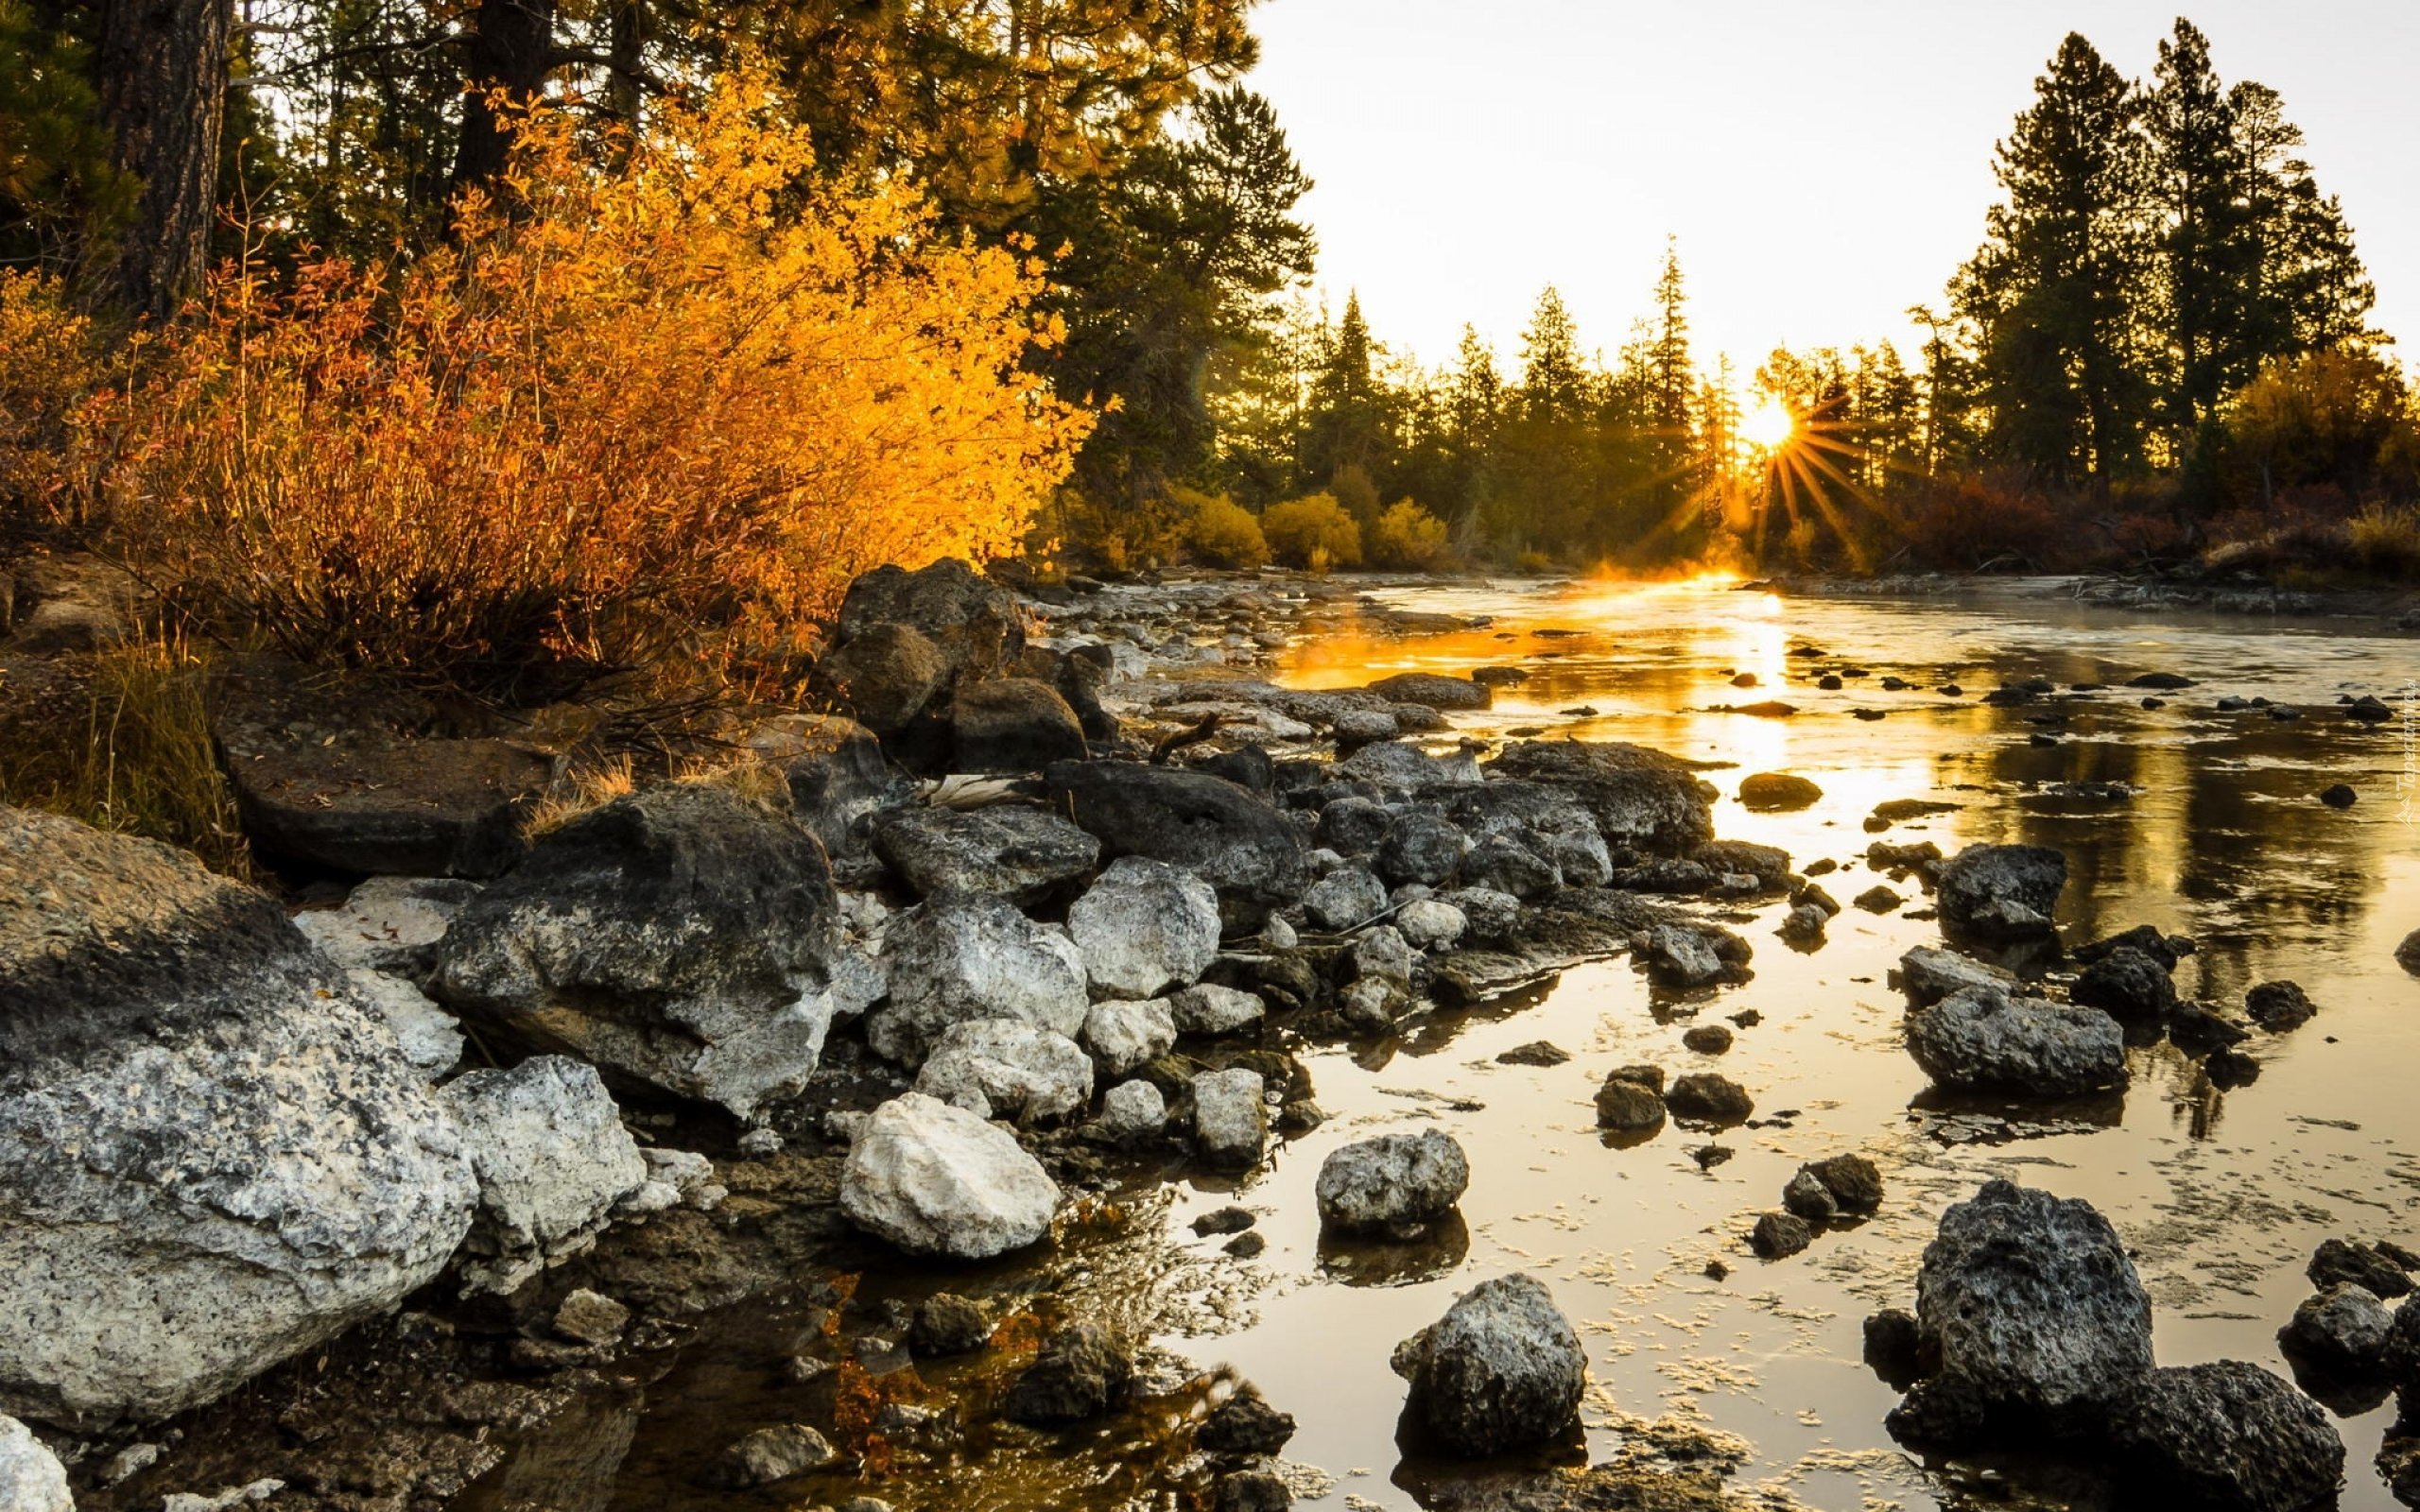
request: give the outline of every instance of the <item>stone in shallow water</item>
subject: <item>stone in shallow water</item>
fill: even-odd
[[[1046,1234],[1060,1196],[1059,1188],[1011,1135],[982,1119],[921,1093],[908,1092],[876,1108],[855,1139],[839,1181],[840,1207],[854,1223],[912,1253],[981,1260],[1033,1244]]]
[[[1416,1134],[1385,1134],[1337,1148],[1322,1163],[1315,1184],[1315,1199],[1322,1223],[1347,1232],[1397,1232],[1414,1230],[1451,1211],[1469,1184],[1469,1164],[1460,1143],[1443,1131],[1432,1129]]]
[[[1585,1381],[1585,1357],[1575,1332],[1543,1284],[1524,1274],[1513,1273],[1483,1282],[1458,1297],[1442,1320],[1397,1345],[1390,1363],[1409,1384],[1409,1405],[1414,1419],[1442,1448],[1457,1455],[1478,1457],[1557,1439],[1572,1429]]]
[[[1195,1142],[1205,1160],[1221,1169],[1247,1169],[1257,1164],[1266,1153],[1268,1131],[1265,1082],[1257,1073],[1241,1067],[1199,1074],[1193,1078]]]
[[[2124,1083],[2126,1076],[2123,1031],[2115,1020],[2100,1009],[2011,997],[1996,987],[1974,987],[1958,991],[1931,1005],[1910,1009],[1906,1021],[1909,1050],[1934,1081],[1948,1087],[2004,1090],[2042,1096],[2072,1096]]]
[[[2255,1512],[2299,1512],[2332,1500],[2342,1478],[2345,1449],[2322,1407],[2270,1372],[2247,1362],[2221,1362],[2152,1370],[2139,1377],[2116,1411],[2110,1436],[2122,1475],[2135,1485],[2196,1504]]]

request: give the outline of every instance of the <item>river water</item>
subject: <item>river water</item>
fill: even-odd
[[[1380,591],[1394,607],[1493,617],[1485,628],[1407,638],[1365,636],[1348,620],[1302,638],[1282,672],[1297,687],[1357,686],[1392,672],[1517,664],[1530,675],[1486,713],[1454,716],[1459,732],[1491,741],[1526,729],[1635,742],[1717,764],[1717,833],[1841,863],[1824,885],[1844,902],[1868,887],[1866,817],[1882,799],[1936,799],[1955,810],[1890,828],[1888,839],[2048,844],[2070,858],[2060,924],[2070,944],[2141,922],[2197,938],[2178,989],[2234,1010],[2251,983],[2290,977],[2321,1006],[2308,1025],[2250,1042],[2259,1079],[2222,1092],[2165,1042],[2136,1049],[2124,1094],[2050,1110],[1937,1097],[1900,1044],[1901,1000],[1885,976],[1909,947],[1939,941],[1913,886],[1896,913],[1846,909],[1811,954],[1783,945],[1776,903],[1732,920],[1756,947],[1752,982],[1687,994],[1654,991],[1624,960],[1581,967],[1504,1005],[1418,1021],[1397,1040],[1305,1052],[1329,1121],[1240,1184],[1172,1165],[1170,1184],[1138,1183],[1120,1237],[1067,1245],[1048,1262],[1050,1286],[1109,1295],[1157,1345],[1203,1366],[1231,1365],[1300,1423],[1288,1451],[1316,1509],[1418,1508],[1462,1471],[1407,1460],[1394,1438],[1404,1394],[1388,1351],[1479,1280],[1517,1268],[1547,1281],[1590,1350],[1589,1452],[1602,1459],[1658,1419],[1736,1439],[1741,1489],[1768,1486],[1808,1506],[1847,1509],[2062,1504],[2074,1487],[2043,1463],[1927,1464],[1893,1444],[1881,1423],[1898,1397],[1859,1362],[1862,1316],[1911,1302],[1916,1262],[1943,1210],[1995,1175],[2092,1200],[2124,1235],[2154,1301],[2162,1364],[2241,1357],[2285,1371],[2273,1335],[2309,1288],[2302,1267],[2324,1238],[2420,1240],[2420,987],[2392,954],[2420,920],[2420,824],[2406,806],[2420,765],[2420,711],[2400,700],[2420,670],[2420,640],[2311,622],[2083,609],[2027,583],[1960,600],[1787,599],[1716,586],[1472,585]],[[796,1321],[754,1306],[601,1431],[622,1473],[594,1506],[727,1505],[685,1487],[700,1454],[785,1409],[762,1383]],[[1322,1248],[1310,1188],[1324,1155],[1369,1133],[1437,1125],[1460,1139],[1474,1169],[1460,1230],[1422,1246]],[[1132,1442],[1107,1435],[962,1449],[928,1475],[867,1488],[911,1508],[1120,1507],[1136,1480]],[[1618,1148],[1595,1129],[1591,1094],[1608,1069],[1639,1060],[1731,1075],[1755,1097],[1758,1124],[1715,1137],[1734,1157],[1704,1170],[1692,1154],[1709,1136],[1671,1127]],[[1878,1161],[1888,1185],[1882,1213],[1776,1263],[1754,1259],[1743,1237],[1801,1162],[1847,1150]],[[2002,710],[1978,696],[2006,679],[2115,684],[2152,670],[2194,679],[2152,710],[2130,688]],[[2347,1509],[2393,1506],[2370,1463],[2394,1408],[2346,1401]],[[1739,776],[1771,769],[1811,777],[1825,796],[1804,813],[1753,815],[1734,799]],[[1237,1261],[1189,1220],[1232,1202],[1254,1211],[1266,1251]],[[1009,1269],[888,1278],[900,1292],[1030,1285]],[[1720,1057],[1687,1052],[1683,1031],[1753,1009],[1761,1018]],[[2398,721],[2365,730],[2342,715],[2340,694],[2398,699]],[[2213,710],[2221,695],[2257,696],[2308,711],[2298,721]],[[1544,1038],[1574,1057],[1552,1069],[1498,1063],[1498,1052]],[[2131,799],[2074,798],[2052,783],[2127,783]],[[1797,706],[1785,719],[1714,711],[1767,697]],[[543,1505],[488,1482],[475,1507]],[[502,1473],[527,1486],[545,1454],[535,1447]],[[2349,812],[2314,798],[2337,782],[2358,790]],[[1848,667],[1868,672],[1827,693],[1815,679]]]

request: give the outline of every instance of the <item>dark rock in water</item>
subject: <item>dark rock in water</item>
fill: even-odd
[[[1102,842],[1104,860],[1132,853],[1168,863],[1197,874],[1218,892],[1224,923],[1231,932],[1256,928],[1270,910],[1297,900],[1307,879],[1305,850],[1299,833],[1280,811],[1231,782],[1196,772],[1123,763],[1068,762],[1049,766],[1044,777],[1054,807]]]
[[[1252,1228],[1257,1220],[1252,1212],[1238,1206],[1229,1205],[1199,1215],[1190,1226],[1197,1235],[1207,1236],[1230,1234],[1243,1231]]]
[[[952,675],[948,662],[932,641],[909,625],[887,624],[875,626],[825,656],[817,666],[818,679],[843,701],[856,720],[886,738],[903,731],[931,706],[946,687]]]
[[[2184,1003],[2170,1015],[2169,1025],[2169,1039],[2180,1048],[2190,1054],[2200,1054],[2238,1044],[2250,1037],[2250,1031],[2223,1018],[2199,1004]]]
[[[1898,908],[1904,901],[1900,894],[1886,885],[1877,884],[1857,895],[1852,901],[1853,904],[1863,911],[1878,915],[1885,915]]]
[[[2157,1020],[2168,1016],[2178,1001],[2167,964],[2132,946],[2119,946],[2085,969],[2072,988],[2069,995],[2075,1004],[2100,1008],[2120,1019]]]
[[[1893,1307],[1865,1317],[1862,1327],[1862,1359],[1886,1383],[1904,1391],[1922,1372],[1922,1355],[1919,1325],[1913,1314]]]
[[[1684,1032],[1683,1042],[1687,1049],[1701,1054],[1719,1055],[1728,1051],[1734,1042],[1734,1034],[1730,1028],[1720,1024],[1699,1024]]]
[[[2342,1281],[2328,1285],[2301,1303],[2278,1335],[2281,1346],[2294,1358],[2342,1377],[2375,1374],[2383,1367],[2394,1319],[2376,1294],[2363,1285]]]
[[[1885,800],[1876,804],[1871,813],[1873,817],[1894,823],[1935,815],[1957,812],[1961,806],[1957,803],[1927,799],[1901,799]]]
[[[436,1277],[466,1236],[478,1193],[459,1126],[341,971],[290,925],[275,899],[206,871],[194,856],[56,816],[0,806],[0,1411],[89,1431],[116,1420],[160,1418],[216,1398],[265,1369],[394,1306]]]
[[[1010,1420],[1038,1426],[1064,1425],[1101,1417],[1126,1400],[1132,1387],[1132,1361],[1128,1346],[1114,1332],[1100,1324],[1085,1321],[1063,1325],[1051,1333],[1034,1364],[1020,1377],[1009,1393],[1003,1412]]]
[[[2165,691],[2174,691],[2193,686],[2193,680],[2178,674],[2153,671],[2137,675],[2128,680],[2126,687]]]
[[[2324,789],[2319,795],[2320,801],[2328,806],[2340,809],[2347,809],[2354,806],[2357,801],[2357,793],[2350,785],[2339,783]]]
[[[2318,1009],[2298,984],[2288,979],[2256,985],[2246,992],[2245,1012],[2260,1027],[2274,1032],[2290,1030],[2308,1021]]]
[[[1785,701],[1769,699],[1737,706],[1716,706],[1718,712],[1727,712],[1763,718],[1788,718],[1799,712],[1795,706]]]
[[[1754,1100],[1738,1083],[1713,1073],[1700,1073],[1679,1077],[1665,1093],[1665,1104],[1674,1117],[1718,1127],[1740,1124],[1754,1113]]]
[[[1914,1006],[1928,1006],[1962,989],[1975,987],[1993,988],[2012,995],[2021,990],[2017,978],[2007,970],[1936,947],[1917,946],[1902,956],[1898,971],[1898,984]]]
[[[2248,1085],[2256,1080],[2260,1073],[2259,1062],[2248,1055],[2233,1048],[2221,1048],[2211,1053],[2203,1064],[2211,1083],[2222,1089],[2234,1088]]]
[[[1284,1480],[1276,1474],[1266,1470],[1238,1470],[1219,1477],[1213,1494],[1212,1512],[1287,1512],[1293,1504],[1292,1491]]]
[[[464,907],[441,938],[430,993],[507,1041],[543,1052],[560,1051],[676,1094],[719,1104],[745,1118],[767,1099],[795,1092],[817,1067],[832,1011],[826,971],[837,941],[838,907],[822,847],[797,822],[713,783],[673,783],[633,794],[577,816],[538,839],[523,863]]]
[[[1206,1417],[1196,1435],[1198,1447],[1215,1453],[1240,1455],[1276,1455],[1295,1433],[1296,1424],[1293,1416],[1274,1410],[1253,1384],[1246,1383]]]
[[[1004,804],[965,812],[945,808],[909,808],[892,812],[878,821],[873,837],[873,850],[921,898],[951,890],[1002,896],[1021,904],[1037,902],[1089,873],[1098,862],[1100,844],[1096,838],[1046,810]]]
[[[1365,691],[1377,695],[1391,702],[1416,704],[1442,711],[1477,711],[1491,708],[1493,696],[1490,687],[1470,679],[1432,674],[1402,673],[1370,684]]]
[[[1018,773],[1038,771],[1058,761],[1082,761],[1088,752],[1082,726],[1065,699],[1046,684],[1025,679],[1004,679],[991,681],[960,683],[950,708],[955,770],[977,773]]]
[[[1409,1416],[1414,1424],[1442,1448],[1459,1456],[1478,1457],[1559,1439],[1574,1427],[1585,1380],[1585,1355],[1575,1332],[1543,1284],[1517,1271],[1484,1282],[1459,1297],[1443,1319],[1396,1346],[1391,1364],[1409,1384]]]
[[[2125,1082],[2124,1033],[2116,1021],[2100,1009],[2010,996],[2004,989],[1988,986],[1963,988],[1932,1005],[1910,1007],[1906,1020],[1908,1047],[1916,1060],[1938,1084],[1954,1088],[2004,1090],[2040,1096],[2072,1096]]]
[[[815,1429],[802,1425],[786,1424],[758,1430],[727,1448],[708,1469],[705,1478],[710,1485],[726,1490],[747,1490],[772,1485],[831,1465],[838,1456],[831,1444]]]
[[[1581,800],[1609,845],[1630,847],[1664,855],[1686,855],[1714,837],[1707,796],[1691,768],[1676,758],[1640,747],[1610,742],[1523,742],[1507,747],[1489,766],[1492,775],[1561,787]]]
[[[1747,954],[1745,942],[1730,932],[1710,927],[1658,923],[1650,927],[1633,940],[1633,955],[1654,982],[1674,988],[1694,988],[1741,978]]]
[[[2052,849],[2021,845],[1988,845],[1968,848],[1943,865],[1937,886],[1938,908],[1945,926],[1989,939],[2014,939],[2048,934],[2067,872],[2065,855]]]
[[[1546,1040],[1535,1040],[1499,1053],[1495,1058],[1498,1063],[1542,1067],[1551,1067],[1568,1062],[1572,1058],[1569,1053]]]
[[[1842,679],[1837,675],[1827,674],[1818,679],[1817,686],[1824,691],[1841,691],[1844,686]]]
[[[2123,1478],[2177,1504],[2230,1509],[2234,1512],[2298,1512],[2332,1501],[2342,1479],[2345,1449],[2324,1410],[2277,1376],[2248,1362],[2224,1361],[2152,1370],[2141,1376],[2118,1406],[2108,1430],[2110,1444]]]
[[[1842,1213],[1869,1215],[1880,1209],[1884,1193],[1883,1180],[1878,1168],[1870,1159],[1855,1154],[1844,1154],[1804,1165],[1801,1170],[1818,1180]]]
[[[1013,593],[982,578],[963,560],[943,559],[913,572],[886,564],[853,580],[843,598],[837,621],[837,639],[844,649],[881,626],[907,626],[918,630],[939,653],[947,683],[997,676],[1015,666],[1025,648],[1023,620]]]
[[[1651,1082],[1635,1074],[1636,1067],[1629,1073],[1617,1071],[1600,1085],[1595,1098],[1599,1127],[1624,1132],[1651,1129],[1665,1123],[1668,1110],[1660,1091],[1661,1072],[1657,1070]]]
[[[2420,977],[2420,930],[2415,930],[2397,946],[2394,955],[2397,963],[2408,972]]]
[[[1482,839],[1460,859],[1461,879],[1466,885],[1488,888],[1524,899],[1538,898],[1562,885],[1562,876],[1555,865],[1517,840],[1506,835],[1493,834]]]
[[[1740,782],[1737,798],[1744,807],[1760,812],[1784,812],[1804,809],[1821,800],[1824,789],[1810,780],[1790,773],[1765,772],[1751,775]]]
[[[981,1307],[970,1299],[951,1293],[938,1293],[917,1305],[907,1337],[911,1351],[918,1356],[949,1356],[964,1354],[982,1349],[992,1338],[993,1327]]]
[[[1505,686],[1517,686],[1527,682],[1529,673],[1518,666],[1495,665],[1477,668],[1470,675],[1472,680],[1491,689]]]
[[[1788,1212],[1766,1212],[1756,1220],[1750,1236],[1750,1246],[1760,1258],[1777,1260],[1799,1254],[1810,1246],[1814,1235],[1806,1220]]]
[[[2078,961],[2089,964],[2102,961],[2120,948],[2130,948],[2151,957],[2167,970],[2172,971],[2178,961],[2190,953],[2191,941],[2186,937],[2165,936],[2152,926],[2146,923],[2078,947],[2072,953]]]
[[[2096,1427],[2102,1415],[2127,1399],[2152,1364],[2150,1301],[2115,1230],[2088,1203],[1994,1179],[1970,1199],[1948,1209],[1922,1259],[1916,1308],[1922,1350],[1955,1385],[1945,1390],[1991,1423],[2068,1432]],[[1936,1412],[1943,1403],[1917,1403],[1923,1414]]]
[[[1876,841],[1870,844],[1866,852],[1867,864],[1876,870],[1893,874],[1910,871],[1929,872],[1943,858],[1937,843],[1926,841],[1898,844]]]
[[[1782,1198],[1785,1211],[1810,1225],[1828,1224],[1840,1215],[1839,1206],[1830,1194],[1815,1177],[1802,1168],[1784,1188]]]
[[[1789,885],[1790,855],[1781,848],[1734,840],[1717,840],[1700,846],[1689,859],[1718,873],[1735,873],[1752,876],[1765,888],[1781,888]]]
[[[2406,1265],[2377,1246],[2331,1238],[2322,1243],[2307,1266],[2306,1274],[2314,1286],[2324,1291],[2339,1284],[2358,1285],[2383,1300],[2410,1295],[2415,1290]]]

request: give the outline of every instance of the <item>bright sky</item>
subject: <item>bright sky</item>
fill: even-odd
[[[1728,350],[1746,377],[1776,342],[1801,347],[1893,337],[1913,360],[1908,305],[1938,302],[1948,277],[1978,244],[1995,193],[1991,156],[2066,30],[2081,30],[2129,77],[2147,77],[2183,0],[1266,0],[1253,11],[1264,58],[1250,82],[1274,102],[1297,156],[1319,184],[1304,204],[1322,239],[1320,285],[1337,310],[1355,287],[1379,338],[1434,364],[1449,359],[1465,320],[1494,343],[1508,378],[1517,370],[1518,337],[1541,287],[1555,282],[1575,314],[1584,346],[1610,353],[1646,310],[1668,232],[1678,237],[1701,360]],[[2209,37],[2221,79],[2256,78],[2281,92],[2324,190],[2341,197],[2380,295],[2376,320],[2420,354],[2420,4],[2408,0],[2197,0],[2187,11]]]

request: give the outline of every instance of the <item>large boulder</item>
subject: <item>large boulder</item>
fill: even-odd
[[[189,855],[58,817],[0,807],[0,1411],[78,1426],[166,1416],[213,1399],[266,1368],[397,1302],[438,1274],[469,1227],[475,1190],[456,1126],[390,1035],[354,1000],[340,971],[302,939],[271,898],[207,872]]]
[[[915,1090],[985,1118],[1005,1118],[1023,1124],[1054,1122],[1084,1109],[1090,1102],[1094,1082],[1093,1060],[1067,1037],[1019,1020],[994,1019],[957,1022],[943,1033],[919,1073]]]
[[[1441,1320],[1397,1345],[1390,1363],[1409,1384],[1409,1416],[1418,1428],[1448,1452],[1476,1458],[1559,1439],[1573,1429],[1585,1383],[1586,1360],[1578,1336],[1543,1284],[1524,1274],[1514,1273],[1485,1281],[1459,1297]]]
[[[649,1168],[594,1068],[564,1057],[536,1057],[510,1069],[471,1071],[444,1087],[442,1096],[462,1131],[463,1147],[478,1184],[478,1203],[461,1255],[460,1269],[470,1290],[509,1294],[544,1270],[588,1250],[610,1222],[614,1207],[648,1181]]]
[[[580,815],[539,838],[525,861],[462,910],[441,941],[432,994],[509,1042],[540,1052],[565,1052],[622,1077],[752,1116],[766,1101],[796,1093],[817,1067],[833,1011],[827,976],[838,936],[838,909],[827,860],[820,844],[788,814],[772,812],[717,784],[679,782],[648,789]]]
[[[1942,865],[1937,885],[1937,906],[1945,928],[1990,940],[2015,939],[2044,936],[2052,932],[2056,906],[2067,876],[2065,854],[2050,848],[2024,845],[1981,845],[1966,849]]]
[[[1381,1135],[1340,1147],[1324,1160],[1315,1182],[1315,1202],[1323,1224],[1341,1231],[1409,1235],[1452,1211],[1469,1183],[1469,1163],[1459,1143],[1443,1130],[1431,1129],[1416,1134]]]
[[[1054,1182],[1009,1133],[977,1116],[912,1091],[875,1108],[858,1134],[844,1164],[838,1189],[842,1211],[857,1225],[911,1253],[983,1260],[1031,1245],[1047,1233],[1061,1194]]]
[[[2283,1380],[2252,1363],[2221,1361],[2150,1371],[2136,1380],[2111,1420],[2111,1446],[2123,1478],[2158,1498],[2158,1504],[2226,1509],[2230,1512],[2297,1512],[2332,1503],[2342,1482],[2345,1457],[2343,1442],[2322,1407]]]
[[[876,821],[873,847],[884,862],[922,898],[944,892],[970,892],[1003,897],[1022,905],[1037,902],[1092,871],[1098,858],[1099,841],[1057,816],[1042,809],[1011,805],[998,805],[969,811],[926,806],[900,810]]]
[[[1606,842],[1668,855],[1687,855],[1714,837],[1708,796],[1693,771],[1679,759],[1644,747],[1618,743],[1560,741],[1515,743],[1505,747],[1491,765],[1492,774],[1562,787],[1583,803]]]
[[[1019,773],[1038,771],[1057,761],[1081,761],[1088,753],[1084,731],[1075,712],[1056,689],[1029,679],[1013,678],[959,684],[950,709],[955,771],[977,773]]]
[[[982,577],[964,560],[946,558],[911,572],[891,564],[876,568],[853,580],[843,598],[837,621],[837,638],[844,649],[880,626],[907,626],[920,632],[938,652],[948,683],[996,676],[1016,665],[1026,646],[1023,622],[1014,595]]]
[[[795,743],[804,747],[782,752],[783,772],[797,817],[823,846],[836,868],[858,867],[866,859],[877,816],[905,800],[912,785],[891,769],[873,730],[854,721],[832,715],[798,725]]]
[[[1104,857],[1141,856],[1177,866],[1208,882],[1218,895],[1225,926],[1237,932],[1256,928],[1269,911],[1298,899],[1308,877],[1303,839],[1285,815],[1237,783],[1198,772],[1128,763],[1069,762],[1053,765],[1044,775],[1053,804],[1102,842]]]
[[[1003,1018],[1022,1021],[1071,1040],[1081,1032],[1088,1003],[1084,960],[1076,944],[1063,935],[1041,928],[1001,899],[950,893],[929,900],[891,920],[884,942],[890,994],[867,1019],[867,1040],[879,1054],[904,1066],[920,1067],[950,1026],[960,1022]]]
[[[2126,1081],[2124,1035],[2118,1022],[2098,1008],[2012,996],[1995,985],[1962,988],[1933,1005],[1910,1008],[1905,1021],[1908,1047],[1918,1063],[1939,1084],[1951,1088],[1997,1090],[2044,1096],[2081,1095]]]
[[[1115,860],[1068,912],[1067,928],[1083,957],[1090,983],[1097,991],[1124,999],[1150,999],[1167,988],[1192,986],[1217,956],[1220,931],[1219,902],[1212,887],[1196,875],[1166,863],[1130,855]]]
[[[909,625],[885,624],[869,627],[863,633],[827,654],[818,665],[818,675],[863,726],[879,736],[890,737],[908,728],[928,708],[946,686],[954,673],[943,654],[926,635]]]
[[[47,1448],[34,1438],[28,1428],[14,1418],[0,1414],[0,1512],[73,1512],[74,1505],[62,1465]]]
[[[1922,1350],[1939,1368],[1917,1391],[1954,1392],[1995,1426],[2087,1433],[2130,1395],[2152,1364],[2150,1300],[2116,1231],[2088,1202],[1993,1179],[1972,1198],[1948,1209],[1922,1259],[1916,1311]]]

